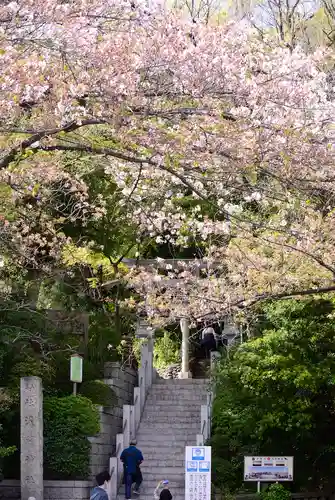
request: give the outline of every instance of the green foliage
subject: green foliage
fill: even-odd
[[[243,456],[248,454],[273,455],[293,455],[295,459],[295,487],[314,488],[331,480],[334,472],[335,454],[335,422],[333,417],[335,410],[335,328],[333,303],[325,300],[308,301],[285,301],[263,306],[257,326],[257,337],[233,350],[229,357],[219,363],[217,373],[217,389],[213,412],[213,430],[212,443],[214,454],[222,470],[226,461],[232,464],[230,477],[223,473],[231,490],[241,487]],[[224,479],[216,478],[218,485]]]
[[[261,500],[289,500],[291,496],[290,492],[281,484],[273,484],[269,486],[269,488],[261,492],[260,496]]]
[[[139,362],[140,364],[141,354],[141,348],[144,341],[144,339],[142,339],[134,337],[132,342],[133,352],[135,358],[138,364]]]
[[[30,358],[25,361],[21,361],[14,365],[11,374],[11,386],[15,388],[19,387],[21,377],[32,376],[36,376],[41,377],[45,385],[46,385],[54,380],[55,370],[51,363],[48,363],[40,359]]]
[[[13,454],[17,449],[15,446],[10,446],[12,447],[0,447],[0,458],[8,457],[9,456]]]
[[[162,369],[170,365],[176,364],[180,362],[181,358],[180,349],[181,344],[179,338],[175,337],[172,333],[164,332],[163,336],[156,339],[154,347],[154,366],[157,368]]]
[[[98,411],[90,400],[82,396],[69,396],[61,398],[46,398],[44,404],[44,454],[46,474],[49,478],[78,479],[87,479],[89,472],[89,460],[90,444],[87,438],[98,433],[100,429]]]
[[[100,406],[111,407],[115,405],[117,401],[117,397],[113,389],[106,384],[100,380],[93,380],[82,383],[80,389],[80,394],[85,397],[91,400],[95,404]]]

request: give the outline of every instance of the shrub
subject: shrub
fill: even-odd
[[[69,396],[60,398],[53,397],[46,398],[44,404],[44,454],[46,475],[52,479],[86,479],[89,474],[89,463],[90,443],[87,438],[98,433],[100,429],[99,414],[97,410],[90,399],[82,396]]]
[[[279,484],[275,483],[275,484],[270,485],[268,489],[265,490],[260,494],[261,500],[289,500],[291,496],[290,492],[281,484]]]
[[[80,388],[80,394],[91,400],[94,404],[107,407],[111,407],[115,405],[117,401],[117,397],[113,389],[106,384],[100,380],[91,380],[83,383]]]
[[[42,360],[32,358],[34,357],[30,357],[24,361],[16,363],[13,367],[11,371],[10,383],[11,387],[16,389],[20,387],[20,381],[21,377],[33,376],[37,376],[43,379],[43,383],[49,383],[53,381],[55,373],[53,365]]]
[[[155,340],[154,349],[154,366],[159,369],[163,369],[171,365],[177,364],[181,362],[180,345],[180,340],[176,338],[172,338],[172,334],[165,332],[163,336]]]

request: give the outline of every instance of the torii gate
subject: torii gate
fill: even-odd
[[[210,267],[215,268],[219,263],[213,262],[210,264],[199,259],[162,259],[162,263],[156,259],[135,259],[125,258],[121,261],[128,266],[133,268],[136,267],[160,267],[164,268],[167,264],[175,268],[180,267],[178,263],[181,262],[189,263],[196,262],[195,270],[196,274],[199,274],[200,270]],[[182,334],[181,359],[182,357],[180,378],[183,379],[193,378],[189,368],[189,342],[190,322],[189,318],[185,317],[180,319],[180,327]],[[236,336],[236,326],[235,328],[229,323],[224,329],[224,334],[228,341],[228,345]],[[146,320],[140,321],[140,331],[143,327],[143,332],[147,329],[147,325],[145,321]],[[117,280],[116,280],[103,284],[105,286],[114,285]]]

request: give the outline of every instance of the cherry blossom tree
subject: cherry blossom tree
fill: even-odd
[[[4,176],[33,171],[37,164],[43,176],[53,162],[54,182],[58,182],[62,155],[73,151],[99,162],[119,187],[121,200],[141,235],[145,234],[159,243],[167,242],[173,247],[199,246],[208,268],[196,271],[197,262],[174,269],[139,269],[130,273],[129,280],[146,298],[142,305],[154,321],[170,321],[186,314],[194,318],[210,314],[223,314],[232,308],[271,296],[278,297],[334,289],[334,122],[335,110],[331,85],[325,71],[334,64],[334,54],[323,50],[307,55],[298,47],[291,49],[280,47],[269,37],[262,40],[237,23],[228,23],[223,26],[190,22],[174,13],[159,12],[138,3],[78,0],[74,2],[23,0],[18,3],[12,2],[0,8],[0,63],[1,73],[0,118],[3,145],[0,164]],[[104,209],[102,199],[95,207],[84,207],[93,218]],[[82,204],[77,217],[83,215]],[[10,222],[3,231],[10,231]]]

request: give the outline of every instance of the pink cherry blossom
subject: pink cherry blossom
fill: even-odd
[[[230,22],[219,26],[190,23],[173,12],[149,11],[140,3],[133,7],[126,1],[79,0],[65,3],[58,0],[24,0],[0,6],[0,112],[1,132],[7,141],[0,158],[0,167],[5,171],[32,149],[32,156],[24,159],[25,163],[43,162],[41,152],[58,152],[76,151],[99,158],[120,189],[121,204],[129,210],[129,219],[139,225],[139,234],[180,246],[199,245],[209,268],[199,274],[191,265],[177,275],[169,268],[167,277],[159,278],[156,269],[145,269],[139,274],[130,273],[129,282],[143,293],[148,314],[160,321],[171,321],[183,315],[220,314],[257,296],[294,291],[300,288],[329,286],[333,283],[334,235],[334,127],[335,103],[329,97],[331,89],[327,73],[334,63],[334,54],[323,50],[307,56],[299,46],[292,51],[279,46],[270,38],[261,41],[242,25]],[[192,202],[188,208],[183,207],[185,195]],[[215,271],[209,264],[219,262]],[[80,203],[80,218],[84,214]]]

